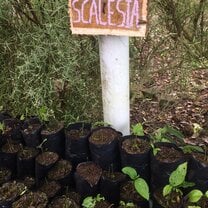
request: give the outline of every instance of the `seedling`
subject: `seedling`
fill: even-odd
[[[191,182],[186,182],[185,179],[187,172],[187,162],[184,163],[179,165],[176,170],[172,172],[169,178],[169,184],[164,187],[163,190],[163,195],[164,197],[169,198],[170,194],[174,192],[177,193],[182,196],[183,194],[181,190],[181,188],[186,188],[194,186],[195,184]]]
[[[145,199],[149,201],[150,194],[149,193],[149,187],[145,180],[139,176],[134,168],[130,167],[124,167],[122,170],[123,173],[129,176],[132,181],[133,181],[134,185],[135,188],[138,194]]]
[[[188,198],[188,202],[192,203],[196,203],[199,202],[202,197],[204,197],[208,199],[208,191],[206,191],[203,195],[203,192],[197,189],[192,190],[190,193],[189,191]],[[202,208],[199,206],[198,206],[198,207]]]
[[[93,125],[93,128],[100,127],[108,127],[112,126],[108,123],[103,121],[97,121],[99,122],[95,122]]]
[[[133,135],[140,136],[144,136],[144,131],[143,127],[141,123],[139,123],[137,124],[132,126],[132,131]]]
[[[50,117],[54,118],[54,114],[53,110],[48,109],[46,106],[41,106],[43,107],[39,108],[37,114],[38,112],[38,116],[43,123],[47,123],[50,119],[49,120]]]
[[[153,151],[153,155],[156,156],[157,154],[161,149],[154,146],[156,145],[152,144],[151,145]]]
[[[105,199],[103,196],[102,198],[100,194],[99,194],[95,197],[89,196],[84,199],[82,205],[84,208],[94,208],[95,207],[97,202],[104,201]]]
[[[42,141],[43,142],[36,147],[36,148],[41,150],[42,153],[43,151],[43,146],[46,141],[47,143],[47,139],[46,138]]]
[[[135,207],[134,203],[130,202],[125,203],[124,201],[120,201],[120,206],[121,206],[125,208],[130,208]]]
[[[185,145],[181,147],[180,147],[185,154],[188,153],[197,152],[204,153],[204,151],[202,147],[194,145]]]
[[[168,126],[166,126],[162,128],[157,129],[154,134],[152,138],[154,143],[157,142],[169,142],[176,143],[175,139],[176,141],[177,139],[177,142],[181,144],[185,144],[184,141],[184,136],[181,132],[176,129],[172,127],[167,125]],[[173,136],[174,138],[174,139],[172,138]]]
[[[3,135],[4,134],[6,129],[5,128],[5,124],[1,122],[0,123],[0,131]]]

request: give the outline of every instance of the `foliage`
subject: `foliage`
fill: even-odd
[[[194,183],[184,181],[187,173],[187,162],[184,163],[179,165],[176,170],[172,172],[169,178],[169,184],[166,185],[163,189],[163,196],[165,197],[169,195],[170,195],[171,192],[176,192],[181,194],[182,196],[182,190],[181,192],[180,188],[186,188],[194,186]]]
[[[94,208],[97,202],[99,202],[105,200],[105,198],[100,196],[100,194],[99,194],[95,197],[89,196],[84,199],[82,205],[84,208]]]
[[[149,187],[145,180],[139,176],[134,168],[130,167],[124,167],[122,170],[123,173],[129,176],[134,183],[134,186],[139,195],[143,197],[144,199],[149,200]]]
[[[120,201],[120,206],[125,207],[123,208],[128,208],[135,207],[134,203],[130,202],[126,203],[124,201]]]
[[[188,198],[188,203],[195,204],[196,202],[196,204],[203,198],[201,197],[206,197],[204,198],[208,199],[208,191],[206,191],[203,195],[203,192],[197,189],[193,189],[195,190],[190,191],[187,196]],[[193,205],[188,205],[188,207],[192,208],[196,207],[194,208],[201,208],[201,206]]]
[[[67,1],[57,0],[52,1],[26,0],[6,0],[0,2],[0,64],[1,68],[0,73],[0,105],[15,115],[21,115],[26,114],[26,109],[28,109],[28,114],[32,115],[37,112],[42,106],[46,106],[48,112],[53,111],[56,118],[60,120],[64,120],[68,123],[77,120],[96,120],[100,119],[100,112],[101,101],[99,97],[101,92],[100,85],[99,63],[97,42],[94,37],[78,36],[72,36],[69,27],[69,23]]]
[[[0,123],[0,133],[4,134],[5,130],[5,124],[1,122]]]
[[[184,144],[184,135],[178,130],[170,126],[167,125],[162,128],[157,129],[154,133],[153,138],[152,136],[153,142],[168,142]]]
[[[144,136],[144,131],[143,127],[141,123],[137,123],[136,125],[132,125],[132,133],[137,136]]]

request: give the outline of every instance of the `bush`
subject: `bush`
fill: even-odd
[[[0,105],[16,114],[35,114],[42,106],[46,106],[51,115],[68,122],[79,120],[100,120],[100,92],[99,63],[97,42],[93,37],[77,36],[72,36],[70,32],[69,21],[67,10],[67,1],[57,0],[52,1],[26,0],[5,0],[0,3],[1,10],[0,15],[0,48],[1,54],[0,63],[1,67],[0,74]],[[91,114],[87,114],[90,110]]]

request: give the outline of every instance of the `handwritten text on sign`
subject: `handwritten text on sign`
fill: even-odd
[[[71,25],[73,33],[82,34],[107,34],[114,35],[145,36],[146,27],[147,5],[147,0],[70,0],[69,5],[70,9]]]

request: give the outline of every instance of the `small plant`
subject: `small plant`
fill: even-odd
[[[44,151],[43,148],[44,143],[48,141],[47,140],[46,137],[36,148],[41,150],[42,153]]]
[[[156,145],[152,144],[151,145],[153,151],[153,155],[156,156],[157,154],[161,149],[154,146]]]
[[[168,125],[165,126],[165,127],[157,129],[154,134],[152,138],[153,140],[153,142],[166,142],[177,143],[177,142],[181,144],[184,144],[184,136],[181,132],[174,128]]]
[[[43,123],[47,123],[50,119],[50,117],[53,117],[54,119],[54,112],[46,107],[47,106],[41,106],[43,107],[39,108],[37,114],[38,112],[38,116]]]
[[[5,128],[5,124],[1,122],[0,123],[0,131],[3,135],[6,129]]]
[[[145,199],[149,201],[150,196],[149,191],[149,187],[145,180],[139,176],[134,168],[130,167],[124,167],[122,170],[122,172],[130,177],[134,184],[135,190],[136,188],[137,193]]]
[[[190,193],[189,191],[188,198],[188,202],[192,203],[196,203],[199,202],[199,201],[203,196],[208,199],[208,191],[206,191],[203,195],[203,192],[197,189],[192,190]]]
[[[133,135],[140,136],[144,136],[144,131],[143,127],[141,123],[139,123],[137,124],[132,126],[132,131]]]
[[[93,128],[100,127],[108,127],[112,126],[108,123],[103,121],[97,121],[99,122],[95,122],[93,125]]]
[[[104,201],[105,199],[103,196],[102,198],[100,194],[99,194],[95,197],[89,196],[84,199],[82,205],[84,208],[94,208],[97,202]]]
[[[188,153],[197,152],[204,153],[204,151],[202,147],[194,145],[185,145],[181,147],[180,147],[185,154]]]
[[[170,193],[178,193],[181,197],[183,194],[180,188],[186,188],[194,186],[195,184],[191,182],[186,182],[185,179],[187,172],[187,162],[180,164],[175,171],[172,172],[169,178],[169,184],[164,187],[163,190],[163,196],[167,198],[172,194]]]
[[[125,203],[124,201],[120,201],[120,206],[121,206],[125,208],[130,208],[135,207],[134,203],[130,202]]]

